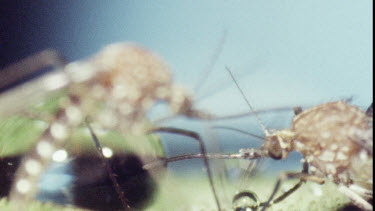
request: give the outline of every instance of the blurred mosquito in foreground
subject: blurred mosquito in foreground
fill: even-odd
[[[251,148],[247,149],[242,149],[236,154],[216,154],[210,153],[205,156],[211,159],[248,159],[252,160],[262,158],[271,158],[277,160],[286,159],[289,153],[293,151],[299,152],[304,156],[302,172],[298,173],[294,172],[287,172],[280,175],[272,193],[267,201],[261,202],[253,191],[242,191],[235,195],[233,199],[233,204],[237,204],[237,201],[246,197],[251,199],[255,204],[250,207],[234,207],[235,210],[257,209],[261,206],[263,211],[268,207],[283,200],[293,193],[306,181],[312,181],[322,185],[325,182],[326,178],[335,183],[340,191],[350,199],[354,205],[364,210],[373,210],[372,205],[367,201],[373,198],[373,131],[372,127],[373,115],[372,104],[365,112],[355,106],[350,105],[344,101],[331,102],[322,104],[303,111],[299,106],[294,109],[295,115],[290,129],[268,131],[245,96],[236,80],[229,69],[226,68],[243,97],[260,124],[264,132],[265,138],[254,135],[251,135],[265,141],[260,149]],[[283,181],[294,178],[300,179],[300,181],[287,191],[277,197],[275,197]],[[167,161],[198,158],[204,156],[200,154],[193,154],[171,158]]]
[[[191,98],[184,89],[172,82],[169,69],[159,57],[140,47],[129,43],[118,43],[109,45],[91,59],[71,63],[66,65],[63,59],[54,51],[50,50],[44,51],[7,68],[0,72],[2,80],[0,88],[0,114],[3,115],[20,111],[28,103],[41,99],[52,92],[63,89],[67,89],[67,96],[58,102],[57,114],[47,119],[48,126],[35,145],[20,162],[10,190],[9,199],[22,207],[31,199],[35,197],[38,190],[37,183],[41,175],[53,160],[66,160],[67,154],[64,147],[74,128],[87,125],[83,119],[89,117],[97,128],[117,131],[122,134],[145,134],[157,132],[173,133],[190,137],[198,141],[200,150],[217,207],[221,209],[212,180],[212,176],[203,142],[199,135],[195,132],[176,128],[152,126],[147,120],[146,113],[156,102],[163,101],[167,103],[174,115],[181,115],[189,118],[210,119],[212,116],[194,109]],[[112,197],[109,201],[116,201],[118,196],[123,209],[131,209],[130,195],[124,194],[111,170],[111,160],[107,164],[107,170],[116,189],[117,195]],[[31,72],[48,67],[52,66],[57,69],[31,81],[16,87],[12,85],[18,82]],[[152,144],[143,143],[139,145],[146,148]],[[99,152],[103,155],[102,149],[98,146]],[[139,166],[137,159],[132,158],[136,160],[134,165]],[[82,157],[82,163],[88,158]]]

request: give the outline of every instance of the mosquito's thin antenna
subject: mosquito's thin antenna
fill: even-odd
[[[230,75],[232,79],[236,85],[238,89],[248,105],[251,110],[254,114],[261,126],[264,132],[264,133],[266,136],[269,135],[269,134],[261,119],[260,119],[255,110],[251,105],[247,98],[240,87],[237,81],[228,67],[226,67],[226,69]]]
[[[211,59],[209,64],[208,65],[205,69],[206,70],[199,80],[198,81],[194,89],[193,89],[195,94],[197,94],[199,90],[208,78],[208,77],[211,73],[212,72],[217,61],[222,52],[224,44],[226,40],[227,34],[227,30],[223,30],[222,35]]]
[[[103,149],[89,122],[89,118],[86,118],[85,121],[91,135],[94,141],[99,154],[110,178],[122,203],[124,208],[126,209],[130,209],[131,208],[128,203],[128,201],[123,192],[112,170],[108,161],[105,157],[103,153]]]
[[[231,127],[223,126],[214,126],[211,128],[220,129],[231,130],[241,133],[245,134],[258,139],[263,141],[264,139],[264,137],[259,136],[249,132],[235,128]]]

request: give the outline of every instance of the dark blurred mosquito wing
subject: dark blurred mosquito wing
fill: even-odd
[[[73,182],[66,197],[71,199],[70,203],[78,207],[95,210],[120,210],[124,209],[123,205],[120,200],[112,182],[108,174],[102,164],[100,156],[95,155],[80,155],[73,160],[71,164],[72,167],[69,173],[73,176]],[[141,209],[145,207],[152,201],[156,188],[156,183],[151,176],[149,172],[143,169],[143,164],[140,158],[133,154],[118,154],[108,159],[112,169],[128,201],[129,205],[133,208]],[[8,196],[15,173],[20,163],[22,156],[12,156],[0,158],[0,198]],[[60,204],[64,200],[60,198],[50,198],[48,199]],[[45,194],[41,192],[40,195],[44,197]]]
[[[26,58],[16,63],[2,69],[0,69],[0,116],[7,115],[17,112],[24,109],[25,105],[29,105],[51,94],[51,92],[59,90],[67,86],[70,82],[69,78],[62,69],[63,65],[65,64],[65,60],[54,50],[48,49],[34,55]]]
[[[75,159],[73,163],[72,173],[75,177],[73,184],[72,193],[74,197],[74,204],[77,206],[97,210],[118,210],[123,209],[123,205],[119,198],[119,197],[108,174],[102,164],[100,156],[82,156]],[[156,185],[149,172],[143,169],[143,164],[140,159],[140,158],[133,154],[121,154],[113,156],[109,161],[110,166],[118,181],[131,208],[142,208],[149,204],[153,197],[155,191]]]
[[[0,198],[4,197],[8,195],[10,191],[11,185],[13,181],[14,177],[14,175],[21,161],[22,157],[20,156],[10,156],[8,157],[0,157]]]

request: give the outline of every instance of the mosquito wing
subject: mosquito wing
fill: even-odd
[[[69,78],[63,70],[63,66],[65,63],[64,59],[54,50],[46,50],[39,53],[35,54],[5,68],[0,70],[0,116],[3,116],[15,113],[25,108],[25,106],[42,99],[53,92],[67,87],[70,83]]]

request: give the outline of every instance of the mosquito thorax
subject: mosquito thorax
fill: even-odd
[[[347,184],[351,183],[353,179],[359,176],[364,166],[368,166],[367,162],[372,161],[372,156],[356,142],[359,138],[357,134],[372,129],[369,125],[369,117],[362,110],[343,101],[337,102],[332,102],[320,105],[304,111],[294,118],[291,127],[291,131],[295,134],[293,144],[293,149],[302,153],[311,167],[311,172],[316,175],[326,176],[337,183],[343,184]]]

